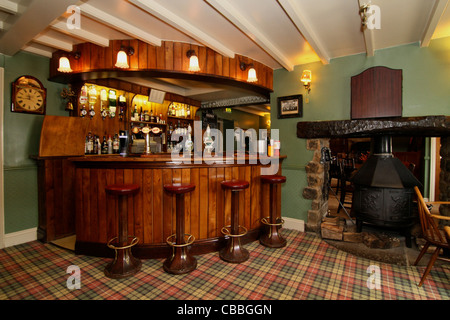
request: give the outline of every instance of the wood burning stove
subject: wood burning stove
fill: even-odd
[[[422,185],[405,165],[397,158],[392,154],[392,140],[391,136],[385,135],[372,137],[371,155],[363,165],[353,176],[351,180],[354,185],[354,190],[352,204],[352,213],[356,217],[357,231],[361,233],[363,222],[378,226],[395,228],[404,232],[407,246],[411,248],[411,228],[414,223],[413,208],[413,204],[414,186],[422,187]]]

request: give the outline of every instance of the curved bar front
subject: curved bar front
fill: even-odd
[[[111,257],[115,254],[107,247],[108,240],[117,236],[117,199],[105,193],[105,186],[112,184],[138,184],[141,190],[138,194],[128,197],[128,233],[139,237],[139,243],[133,249],[133,254],[140,258],[165,258],[172,249],[166,244],[166,239],[175,232],[175,198],[165,191],[162,185],[179,182],[196,184],[195,190],[185,196],[185,231],[196,237],[191,249],[193,254],[202,254],[219,250],[227,244],[221,231],[223,227],[230,224],[231,214],[231,195],[222,190],[220,183],[225,180],[237,179],[249,181],[249,188],[240,193],[239,210],[239,224],[248,229],[247,235],[242,239],[243,243],[258,240],[262,225],[260,219],[269,215],[269,190],[266,184],[261,184],[260,177],[269,166],[277,165],[274,173],[281,174],[281,162],[284,157],[275,158],[227,157],[213,163],[204,159],[185,158],[174,161],[169,154],[140,157],[101,156],[89,156],[70,158],[75,166],[76,239],[75,252],[79,254],[107,257]],[[280,201],[281,191],[277,194]]]

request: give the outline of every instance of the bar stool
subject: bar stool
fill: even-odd
[[[105,267],[104,274],[110,278],[117,279],[129,277],[137,273],[141,268],[141,261],[132,255],[131,248],[138,243],[139,239],[136,237],[128,235],[127,208],[127,196],[139,193],[140,186],[136,184],[115,184],[106,186],[105,189],[106,193],[114,196],[118,196],[118,207],[119,211],[118,216],[118,226],[119,236],[111,239],[107,244],[108,247],[115,250],[115,257],[113,261]],[[117,239],[117,246],[112,244]],[[129,244],[129,238],[132,238],[131,242]]]
[[[279,175],[261,175],[261,182],[263,183],[270,184],[270,217],[265,217],[260,220],[264,225],[268,226],[267,231],[260,238],[260,243],[266,247],[277,248],[284,247],[286,244],[286,240],[278,233],[278,229],[284,224],[284,220],[281,218],[277,218],[277,185],[286,182],[286,177]]]
[[[222,228],[221,231],[224,235],[230,237],[226,247],[219,251],[219,255],[222,260],[233,263],[240,263],[246,261],[249,257],[249,252],[241,246],[240,239],[243,236],[247,233],[247,229],[243,226],[239,225],[239,218],[238,214],[239,204],[239,192],[249,187],[249,182],[242,180],[229,180],[221,182],[222,189],[231,190],[231,224]]]
[[[185,234],[185,219],[184,198],[185,194],[194,190],[196,185],[192,184],[184,184],[176,183],[172,184],[164,185],[164,188],[168,193],[176,195],[176,233],[169,236],[166,240],[167,244],[173,248],[172,253],[163,263],[163,267],[166,272],[173,274],[182,274],[190,272],[197,268],[197,260],[190,254],[186,247],[190,245],[196,240],[194,236],[190,234]]]

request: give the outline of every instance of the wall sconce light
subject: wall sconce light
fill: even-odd
[[[310,93],[311,87],[310,89],[312,78],[312,74],[310,70],[304,70],[301,77],[301,81],[303,84],[308,94]]]
[[[130,56],[134,54],[134,49],[131,47],[125,48],[127,47],[122,46],[120,50],[117,55],[117,58],[115,66],[118,68],[122,68],[124,69],[129,68],[128,59],[127,55],[128,56]]]
[[[68,58],[69,56],[73,56],[73,58],[77,60],[79,59],[81,55],[80,52],[73,52],[75,53],[70,53],[66,54],[59,59],[59,66],[57,70],[60,72],[65,73],[71,73],[73,70],[71,68],[70,62]]]
[[[189,59],[189,66],[188,70],[194,72],[196,72],[200,71],[199,62],[198,58],[194,50],[193,51],[192,49],[187,51],[186,55]]]
[[[243,72],[244,71],[248,68],[248,75],[247,82],[253,83],[258,81],[256,73],[256,71],[254,68],[254,67],[253,63],[247,64],[243,62],[240,62],[240,68]]]

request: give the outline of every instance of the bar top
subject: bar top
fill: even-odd
[[[200,161],[207,162],[211,161],[218,162],[222,161],[222,162],[243,160],[247,161],[256,160],[265,160],[265,162],[273,160],[277,158],[282,159],[286,158],[285,154],[277,157],[271,157],[258,155],[240,154],[236,154],[231,155],[225,154],[222,155],[218,154],[213,154],[209,156],[199,156],[192,154],[186,156],[182,154],[172,156],[172,153],[158,153],[156,154],[143,155],[137,154],[131,154],[125,157],[116,154],[110,155],[111,154],[97,155],[87,155],[83,156],[69,157],[69,160],[75,162],[175,162],[193,162]]]

